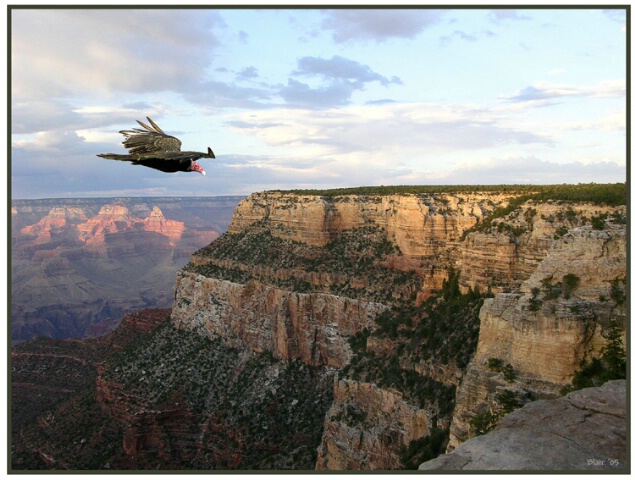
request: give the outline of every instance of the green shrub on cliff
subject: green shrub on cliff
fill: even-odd
[[[430,431],[429,435],[416,440],[411,441],[407,447],[404,446],[400,451],[400,460],[405,470],[417,470],[420,464],[424,462],[435,458],[444,453],[448,443],[449,437],[449,429],[443,429],[439,427],[433,427]]]
[[[376,318],[378,328],[371,332],[366,331],[351,337],[349,343],[354,354],[350,363],[343,369],[342,374],[356,380],[375,383],[383,387],[394,388],[404,393],[404,398],[438,413],[439,418],[448,418],[454,407],[455,388],[416,372],[413,367],[405,366],[427,361],[440,365],[452,365],[464,370],[474,353],[478,339],[479,321],[478,312],[486,295],[470,290],[463,295],[459,287],[459,272],[452,270],[440,291],[418,306],[413,302],[397,303]],[[386,341],[392,347],[378,353],[366,347],[369,336]]]
[[[494,405],[487,410],[474,416],[470,423],[472,433],[476,436],[482,435],[494,429],[500,420],[506,415],[522,406],[522,404],[515,393],[509,390],[504,390],[496,394]]]
[[[611,282],[611,286],[610,295],[611,299],[616,302],[617,305],[623,305],[626,299],[626,295],[624,290],[622,286],[624,282],[617,278]]]
[[[623,341],[623,328],[616,319],[612,319],[609,323],[603,336],[608,341],[600,352],[600,356],[589,360],[583,359],[580,363],[580,369],[575,372],[572,384],[562,389],[562,395],[578,389],[600,386],[610,380],[625,379],[627,363],[626,356],[626,352]]]

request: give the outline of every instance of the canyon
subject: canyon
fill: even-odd
[[[14,431],[14,468],[88,468],[80,450],[41,440],[75,428],[84,415],[68,415],[88,403],[95,419],[83,444],[109,446],[88,466],[95,469],[336,470],[378,470],[413,469],[439,455],[457,450],[483,433],[483,417],[498,424],[503,406],[522,410],[535,403],[560,398],[576,382],[585,362],[601,358],[617,338],[624,343],[627,324],[626,210],[624,185],[566,187],[453,187],[370,192],[261,192],[239,202],[225,234],[192,253],[187,263],[175,274],[172,307],[144,338],[95,361],[80,400],[74,389]],[[15,363],[30,358],[23,375],[40,371],[45,357],[29,356],[33,341],[14,347]],[[139,233],[158,220],[167,242],[180,231],[178,225],[168,226],[155,210],[153,221],[136,222]],[[63,215],[88,223],[79,212],[66,211]],[[21,381],[35,389],[42,378]],[[104,245],[93,246],[100,255]]]
[[[97,336],[112,330],[123,315],[144,308],[171,306],[176,272],[187,262],[192,252],[214,240],[227,229],[233,209],[241,197],[206,198],[152,198],[13,200],[11,207],[11,341],[23,341],[37,335],[59,338]]]

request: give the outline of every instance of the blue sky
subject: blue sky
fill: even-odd
[[[17,198],[175,195],[241,195],[269,189],[328,188],[369,185],[621,182],[626,181],[626,10],[579,9],[306,9],[20,9],[12,11],[11,92],[12,197]],[[191,173],[166,174],[142,167],[98,158],[96,153],[124,153],[119,130],[133,127],[147,116],[183,141],[183,150],[215,150],[216,160],[202,160],[208,176]]]

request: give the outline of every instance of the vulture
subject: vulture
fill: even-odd
[[[112,153],[98,154],[97,157],[122,161],[129,161],[136,165],[141,165],[168,173],[183,172],[197,172],[205,175],[205,171],[196,160],[203,158],[216,158],[210,147],[206,153],[180,150],[182,141],[165,133],[154,121],[147,117],[150,127],[137,119],[137,123],[144,129],[135,128],[128,130],[119,131],[125,138],[123,144],[130,154],[116,154]]]

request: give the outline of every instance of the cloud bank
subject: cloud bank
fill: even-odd
[[[243,194],[271,188],[321,188],[362,185],[420,183],[547,183],[626,180],[626,78],[623,60],[626,16],[618,9],[579,11],[397,8],[264,10],[218,9],[30,9],[11,10],[11,64],[12,194],[16,197],[123,195],[194,195]],[[209,176],[170,175],[96,157],[97,153],[122,151],[120,129],[136,126],[134,121],[149,116],[193,150],[212,146],[218,158],[205,165]]]

